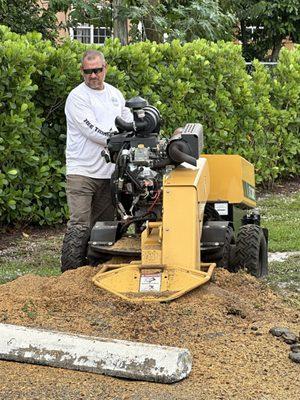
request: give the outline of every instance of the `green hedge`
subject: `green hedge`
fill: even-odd
[[[176,128],[188,122],[201,122],[204,126],[206,152],[240,154],[255,164],[258,183],[271,184],[278,178],[300,173],[300,133],[300,48],[293,51],[282,50],[278,67],[270,73],[257,62],[252,76],[247,74],[239,46],[226,42],[210,43],[203,39],[182,45],[177,41],[159,45],[147,42],[123,47],[116,41],[109,41],[102,49],[110,66],[106,80],[121,89],[127,99],[139,93],[160,110],[164,121],[164,135],[168,135]],[[20,36],[11,32],[5,27],[0,27],[0,193],[0,224],[20,222],[46,224],[62,222],[67,214],[64,177],[64,150],[66,133],[64,113],[64,103],[67,95],[81,80],[79,69],[80,59],[86,46],[76,42],[68,41],[56,47],[36,33]]]

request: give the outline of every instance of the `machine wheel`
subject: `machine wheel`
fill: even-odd
[[[223,268],[227,269],[232,272],[235,272],[233,262],[234,257],[233,256],[235,245],[235,240],[234,231],[232,227],[228,226],[226,230],[224,241],[224,245],[222,247],[212,254],[203,255],[203,262],[215,262],[218,268]]]
[[[87,262],[86,257],[88,241],[90,236],[90,229],[87,227],[79,225],[75,225],[69,227],[64,237],[62,248],[61,257],[61,271],[64,272],[70,269],[75,269],[81,266],[86,265]]]
[[[223,247],[221,248],[219,261],[218,259],[217,263],[217,267],[219,267],[227,269],[232,272],[234,272],[234,267],[232,263],[232,259],[233,259],[232,253],[234,250],[235,240],[234,231],[232,227],[228,225],[226,232],[225,241]]]
[[[263,231],[259,226],[252,224],[248,224],[241,227],[238,233],[237,238],[236,246],[235,265],[237,269],[244,268],[252,275],[258,278],[266,276],[268,273],[268,264],[267,243]]]

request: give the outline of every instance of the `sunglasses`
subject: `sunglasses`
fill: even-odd
[[[83,69],[83,73],[87,75],[89,75],[93,73],[97,74],[102,72],[104,68],[105,67],[97,67],[99,68],[87,69]]]

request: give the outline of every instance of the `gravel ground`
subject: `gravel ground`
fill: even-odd
[[[280,339],[270,335],[269,329],[274,326],[285,326],[299,336],[300,324],[300,310],[287,307],[285,303],[263,283],[244,273],[231,274],[224,270],[218,270],[214,281],[170,303],[160,304],[135,304],[125,302],[94,286],[90,279],[100,268],[83,267],[74,271],[69,271],[60,276],[47,278],[34,275],[26,275],[0,287],[0,322],[16,324],[98,336],[182,347],[187,347],[193,355],[193,368],[190,377],[176,384],[169,385],[125,380],[93,374],[34,365],[0,361],[0,399],[11,400],[21,399],[54,400],[84,399],[139,400],[185,400],[189,399],[204,400],[230,399],[247,400],[300,399],[300,365],[293,362],[288,358],[289,346]]]

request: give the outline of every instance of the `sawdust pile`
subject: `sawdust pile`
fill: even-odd
[[[171,303],[159,304],[132,304],[117,298],[94,286],[90,280],[100,268],[84,267],[74,271],[69,271],[58,277],[44,278],[33,275],[27,275],[0,287],[0,322],[53,329],[69,332],[183,347],[187,347],[193,355],[193,369],[189,378],[176,384],[170,385],[129,381],[87,373],[0,361],[0,399],[97,399],[134,400],[151,399],[155,400],[216,399],[263,400],[300,399],[300,365],[288,360],[289,346],[268,333],[272,326],[284,326],[298,334],[300,325],[300,314],[295,309],[289,308],[268,288],[254,278],[243,273],[231,274],[224,270],[217,270],[215,281],[204,286]]]

